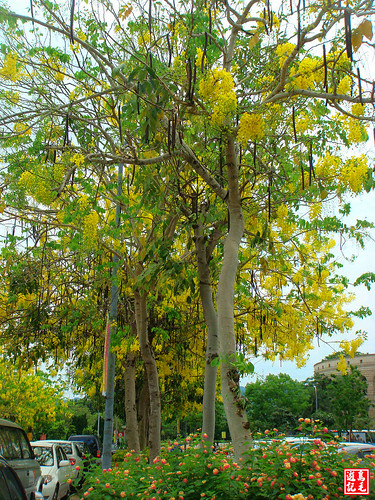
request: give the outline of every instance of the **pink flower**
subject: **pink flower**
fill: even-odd
[[[328,433],[329,431],[327,427],[324,427],[323,430],[324,433]]]
[[[212,471],[214,475],[216,475],[220,472],[219,471],[216,467],[215,469],[212,470],[214,471]]]
[[[105,483],[105,488],[109,489],[110,487],[110,483]]]
[[[123,490],[120,494],[120,497],[124,498],[126,495],[126,494]]]

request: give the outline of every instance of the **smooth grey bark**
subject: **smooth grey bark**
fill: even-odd
[[[218,286],[217,297],[218,327],[221,363],[221,382],[223,401],[235,454],[236,459],[240,458],[246,450],[250,441],[249,425],[240,392],[239,383],[239,372],[233,364],[236,358],[236,346],[234,320],[234,294],[238,263],[240,243],[244,233],[244,220],[242,210],[238,176],[239,175],[238,154],[233,137],[228,136],[226,150],[226,162],[228,178],[228,197],[227,201],[229,213],[229,230],[224,243],[224,256]]]
[[[150,405],[150,401],[147,380],[145,377],[139,394],[138,401],[138,425],[140,447],[143,451],[148,444],[149,436],[149,421]]]
[[[134,450],[137,454],[140,450],[140,445],[137,413],[136,400],[136,386],[135,382],[137,353],[129,352],[126,359],[125,368],[125,373],[124,377],[125,381],[125,404],[126,426],[126,431],[127,443],[130,450]]]
[[[194,229],[194,235],[196,250],[197,264],[199,279],[199,287],[201,302],[207,330],[207,334],[205,358],[204,383],[203,408],[202,434],[207,435],[206,440],[212,443],[214,442],[215,424],[215,403],[217,375],[217,367],[211,364],[214,359],[219,356],[218,327],[217,314],[215,308],[212,291],[209,263],[210,256],[201,222],[198,221]]]
[[[109,351],[107,369],[107,385],[105,397],[105,413],[104,422],[103,441],[102,464],[103,469],[109,469],[111,466],[113,430],[114,404],[115,375],[115,354],[111,348],[111,340],[116,332],[117,328],[118,283],[117,278],[119,263],[119,257],[115,254],[113,254],[112,280],[109,317],[109,330],[108,347]],[[120,227],[120,217],[121,211],[120,198],[122,194],[122,187],[123,165],[119,163],[118,170],[117,195],[115,221],[116,226]]]
[[[137,328],[141,354],[145,369],[149,393],[150,408],[149,431],[149,439],[150,461],[160,454],[161,438],[161,402],[157,367],[152,347],[149,341],[148,334],[147,307],[146,294],[138,290],[134,291],[135,305],[135,312]]]

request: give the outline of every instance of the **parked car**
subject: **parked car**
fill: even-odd
[[[73,435],[68,438],[69,441],[78,441],[85,442],[87,445],[90,452],[93,457],[100,458],[101,456],[101,447],[100,442],[97,436],[93,435]]]
[[[0,457],[0,500],[6,500],[10,499],[15,500],[27,500],[26,492],[19,478],[12,467],[8,463],[3,457]]]
[[[368,455],[375,455],[375,445],[370,443],[350,442],[340,442],[338,448],[339,452],[346,453],[350,455],[355,455],[359,458],[363,459]]]
[[[73,479],[74,473],[74,469],[64,451],[60,445],[44,440],[32,442],[31,443],[35,456],[39,463],[41,468],[42,476],[44,480],[42,492],[46,500],[58,500],[67,498],[70,488],[69,479]]]
[[[35,500],[38,496],[37,492],[41,490],[41,469],[39,464],[35,457],[29,441],[25,432],[18,424],[4,419],[0,419],[0,454],[15,471],[25,489],[27,500]]]
[[[65,440],[51,440],[49,439],[45,442],[53,443],[57,444],[62,447],[69,460],[71,465],[74,466],[74,470],[78,473],[76,466],[82,467],[83,461],[82,454],[77,444],[71,441]]]

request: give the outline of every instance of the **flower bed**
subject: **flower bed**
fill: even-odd
[[[279,435],[276,429],[263,435],[257,434],[247,454],[238,464],[232,459],[233,455],[230,449],[220,449],[213,453],[204,440],[200,441],[193,437],[189,437],[182,443],[170,443],[162,449],[161,455],[149,464],[145,455],[136,455],[131,452],[126,452],[123,461],[117,463],[109,470],[94,469],[86,476],[81,498],[103,500],[117,498],[138,498],[147,500],[166,499],[172,500],[205,499],[218,500],[255,499],[283,499],[288,500],[349,498],[343,494],[344,468],[362,467],[367,466],[371,469],[375,466],[373,454],[361,462],[354,457],[337,452],[336,442],[326,429],[320,429],[316,423],[301,419],[300,432],[304,435],[309,434],[313,439],[298,444],[285,442],[285,436]],[[371,473],[372,490],[375,494],[374,475]],[[366,498],[370,496],[358,496],[354,499]]]

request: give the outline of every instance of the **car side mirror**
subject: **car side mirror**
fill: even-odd
[[[70,461],[68,460],[61,460],[58,465],[60,466],[58,467],[65,467],[70,466]]]

